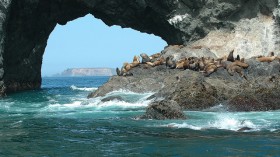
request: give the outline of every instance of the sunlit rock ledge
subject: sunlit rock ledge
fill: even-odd
[[[222,56],[230,50],[235,49],[236,53],[247,59],[256,55],[265,55],[272,51],[279,55],[280,46],[280,42],[278,37],[280,32],[279,25],[279,4],[278,0],[217,0],[210,1],[200,0],[178,0],[174,1],[166,0],[157,1],[147,0],[119,0],[115,1],[109,0],[31,0],[0,0],[0,90],[1,95],[11,92],[40,88],[41,82],[41,73],[42,59],[47,43],[48,37],[58,23],[63,25],[70,21],[86,15],[91,14],[100,19],[109,26],[116,25],[127,28],[131,28],[143,32],[159,36],[170,45],[185,45],[189,48],[196,47],[203,47],[208,49],[218,57]]]
[[[141,64],[130,71],[134,76],[114,76],[105,84],[89,95],[88,98],[103,96],[112,91],[119,90],[126,90],[139,93],[152,92],[156,93],[149,98],[154,102],[160,103],[163,101],[167,102],[172,101],[176,102],[183,110],[201,110],[208,109],[217,105],[223,105],[224,109],[230,111],[261,111],[276,110],[280,109],[280,63],[278,59],[270,63],[257,61],[255,57],[249,59],[245,59],[245,63],[249,63],[249,68],[245,70],[246,80],[236,73],[232,76],[222,67],[208,77],[205,77],[201,72],[189,70],[173,69],[168,68],[164,65],[149,68],[145,65]],[[177,56],[180,54],[181,57],[190,56],[195,56],[197,57],[210,55],[211,57],[215,57],[215,55],[205,48],[197,49],[191,49],[184,47],[170,46],[161,52],[163,57],[166,57],[170,55]],[[175,113],[181,113],[176,111]]]

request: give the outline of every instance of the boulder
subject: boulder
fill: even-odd
[[[158,120],[173,119],[186,119],[186,117],[178,103],[172,100],[163,100],[161,101],[157,101],[152,103],[147,107],[145,115],[144,115],[140,118],[145,119],[154,119]]]

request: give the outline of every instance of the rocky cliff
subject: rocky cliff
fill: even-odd
[[[71,68],[73,69],[68,69],[57,75],[55,76],[63,76],[61,77],[70,76],[112,76],[116,74],[115,69],[107,68]]]
[[[280,40],[276,37],[280,34],[279,23],[279,17],[278,0],[188,0],[113,0],[16,0],[1,0],[0,5],[0,79],[1,93],[38,88],[40,88],[41,82],[41,70],[42,58],[49,35],[57,24],[65,24],[70,21],[87,14],[91,14],[102,20],[108,25],[118,25],[122,27],[128,27],[142,32],[155,34],[163,39],[169,44],[184,44],[190,47],[204,47],[208,49],[218,56],[224,55],[228,50],[235,49],[237,53],[245,57],[249,57],[259,54],[265,54],[272,50],[279,51]]]
[[[208,109],[215,106],[223,105],[223,110],[234,111],[264,111],[280,109],[280,60],[275,60],[269,63],[256,61],[256,58],[245,59],[245,63],[249,65],[249,66],[244,72],[245,77],[241,77],[236,71],[232,77],[224,67],[217,68],[217,71],[213,73],[209,76],[205,76],[203,72],[199,71],[167,68],[165,65],[161,65],[153,67],[142,64],[130,70],[133,76],[114,76],[105,84],[97,90],[90,94],[89,94],[88,98],[103,96],[112,91],[117,90],[127,90],[140,93],[144,92],[152,92],[156,93],[149,98],[153,100],[153,102],[148,108],[148,114],[152,114],[143,117],[153,117],[157,119],[164,119],[155,112],[155,110],[164,110],[163,114],[168,114],[165,118],[177,117],[174,115],[180,115],[176,118],[182,118],[181,114],[179,109],[169,113],[171,106],[177,106],[173,104],[178,104],[179,108],[190,110],[201,110]],[[162,57],[166,58],[171,55],[176,56],[180,56],[178,59],[191,56],[200,57],[198,55],[216,57],[207,49],[195,49],[191,51],[186,47],[170,46],[161,52]],[[171,113],[171,117],[168,116]]]

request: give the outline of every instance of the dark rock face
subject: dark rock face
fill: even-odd
[[[278,36],[280,31],[279,24],[279,12],[277,0],[258,0],[257,2],[253,0],[214,0],[210,1],[200,0],[163,0],[159,1],[145,0],[53,0],[1,0],[0,5],[0,86],[5,88],[4,92],[11,92],[23,90],[40,88],[41,82],[41,72],[42,58],[47,42],[49,35],[57,24],[63,25],[70,21],[87,14],[91,14],[102,20],[108,25],[118,25],[122,27],[128,27],[142,32],[151,33],[161,37],[169,44],[185,44],[189,47],[203,47],[212,51],[218,57],[227,53],[228,49],[236,48],[243,57],[247,57],[258,53],[270,51],[273,49],[280,49]]]
[[[186,117],[182,111],[181,107],[177,104],[177,102],[170,100],[172,101],[166,100],[161,101],[155,102],[149,105],[146,110],[146,114],[142,116],[141,117],[141,118],[146,119],[154,119],[158,120],[173,119],[186,119]]]

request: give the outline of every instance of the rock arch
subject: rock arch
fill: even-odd
[[[56,0],[0,0],[0,6],[0,93],[40,88],[41,82],[41,71],[42,57],[50,34],[57,24],[66,24],[67,22],[83,16],[89,13],[102,20],[108,25],[118,25],[122,27],[129,27],[142,32],[151,33],[161,37],[169,44],[192,44],[196,41],[208,35],[211,31],[220,30],[228,32],[232,32],[240,20],[245,19],[252,19],[256,17],[261,13],[274,18],[274,23],[278,29],[277,12],[278,0],[258,0],[259,4],[254,0],[214,0],[210,1],[200,0],[164,0],[160,1],[152,0]],[[276,33],[270,33],[274,43],[278,41],[272,36]]]

